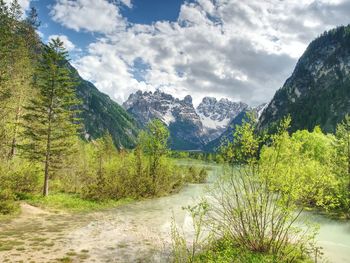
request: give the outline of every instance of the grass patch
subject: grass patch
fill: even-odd
[[[15,201],[17,202],[14,202],[14,208],[10,213],[6,214],[4,214],[0,213],[0,222],[6,222],[10,221],[14,218],[18,216],[20,213],[20,211],[19,202]]]
[[[30,241],[43,242],[49,239],[47,238],[36,237],[34,238],[29,239]]]
[[[8,251],[13,249],[17,247],[17,246],[21,246],[25,243],[21,241],[17,241],[7,240],[5,241],[1,241],[0,246],[0,251]]]
[[[253,252],[231,244],[227,242],[222,241],[218,241],[208,247],[196,256],[194,262],[222,263],[229,263],[233,262],[238,263],[273,263],[277,261],[272,254]],[[313,261],[309,258],[300,257],[296,256],[295,258],[295,262],[302,263],[312,263]]]
[[[65,257],[57,259],[58,262],[69,263],[73,262],[73,259],[69,257]]]
[[[27,202],[31,205],[39,207],[46,209],[57,210],[62,210],[72,212],[84,212],[100,210],[115,207],[124,204],[130,203],[133,199],[124,199],[116,201],[114,200],[99,201],[87,200],[81,198],[77,195],[61,193],[54,193],[47,197],[39,196],[34,196],[28,197]]]
[[[83,259],[88,259],[90,256],[87,254],[79,254],[78,257],[80,259],[85,260]]]

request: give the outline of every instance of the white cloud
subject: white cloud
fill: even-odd
[[[84,30],[92,32],[105,33],[111,33],[125,28],[125,19],[121,15],[118,7],[114,4],[106,0],[57,0],[56,4],[52,8],[50,13],[54,21],[58,22],[67,27],[76,31]]]
[[[254,104],[268,101],[291,73],[297,60],[302,54],[309,42],[325,30],[347,22],[350,3],[342,1],[311,0],[303,1],[287,0],[283,1],[275,0],[264,1],[256,0],[245,1],[233,0],[198,0],[194,3],[184,3],[181,8],[178,21],[174,22],[161,21],[151,25],[131,24],[123,30],[103,30],[93,29],[89,22],[79,24],[73,29],[106,32],[105,36],[89,46],[87,55],[75,61],[75,65],[83,76],[94,82],[98,87],[119,102],[125,100],[130,93],[138,89],[145,90],[160,88],[178,97],[182,97],[188,94],[193,95],[195,104],[204,96],[228,97]],[[138,60],[146,67],[140,72],[135,72],[135,65]],[[76,15],[76,9],[68,6],[66,17],[71,11]],[[111,8],[118,14],[118,9],[114,4]],[[126,19],[119,17],[119,21],[127,23]],[[91,1],[77,0],[80,4]],[[58,0],[61,3],[71,1]],[[89,8],[82,5],[82,9]]]
[[[31,0],[18,0],[19,5],[22,7],[22,11],[25,12],[25,11],[29,10]],[[9,4],[13,1],[11,0],[6,0],[4,1]]]
[[[119,0],[120,2],[129,8],[132,8],[133,7],[132,0]]]
[[[44,32],[43,34],[40,30],[36,30],[36,32],[41,39],[43,39],[45,35],[44,36]]]
[[[66,50],[68,51],[72,51],[76,48],[75,46],[69,39],[66,35],[50,35],[48,38],[49,41],[53,39],[59,38],[63,43]]]

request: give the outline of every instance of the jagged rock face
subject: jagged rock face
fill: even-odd
[[[169,128],[171,136],[171,146],[175,149],[201,149],[203,144],[202,137],[202,132],[203,128],[200,119],[193,106],[191,96],[186,96],[182,101],[170,95],[157,90],[154,93],[150,92],[143,92],[139,91],[129,96],[128,100],[122,106],[130,113],[144,126],[152,119],[157,118],[164,122]]]
[[[213,97],[204,97],[202,101],[198,106],[196,110],[202,122],[204,129],[203,133],[207,135],[207,141],[211,141],[217,138],[225,131],[232,120],[241,112],[248,108],[247,104],[240,102],[236,103],[227,99],[220,99],[218,102],[217,99]]]
[[[130,113],[144,126],[152,119],[157,118],[163,121],[169,127],[171,139],[171,145],[173,149],[190,150],[196,150],[203,149],[206,143],[219,137],[227,128],[230,123],[239,113],[248,108],[246,104],[233,102],[227,99],[222,99],[218,101],[215,98],[205,97],[196,110],[192,102],[192,97],[188,95],[182,101],[170,95],[159,91],[153,92],[143,92],[139,91],[130,95],[128,99],[122,106]]]
[[[278,90],[266,109],[264,110],[259,122],[259,129],[268,128],[288,114],[292,117],[292,131],[299,129],[307,129],[312,130],[316,125],[320,125],[323,130],[327,132],[334,132],[337,124],[344,118],[345,114],[350,112],[350,26],[337,28],[325,33],[311,43],[303,55],[299,60],[291,77],[287,80],[282,88]]]

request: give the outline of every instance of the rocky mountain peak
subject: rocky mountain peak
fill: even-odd
[[[219,137],[223,133],[234,118],[241,112],[248,109],[248,105],[241,102],[235,102],[225,98],[218,100],[213,97],[205,97],[195,110],[192,101],[192,97],[188,95],[181,100],[159,90],[152,92],[143,92],[139,91],[129,96],[128,100],[122,106],[137,119],[141,125],[146,125],[152,119],[157,118],[163,121],[169,128],[173,144],[173,148],[183,149],[187,147],[190,149],[202,149],[204,144]]]
[[[185,103],[193,106],[192,101],[192,97],[190,95],[186,95],[188,96],[185,96],[183,100],[184,102]]]
[[[154,91],[156,92],[141,92],[139,91],[129,96],[128,100],[123,103],[123,107],[137,119],[141,126],[145,126],[149,121],[155,118],[159,119],[166,124],[169,128],[171,136],[171,141],[173,149],[200,149],[203,143],[201,136],[202,132],[202,124],[199,117],[194,108],[192,102],[192,97],[188,95],[182,100],[174,97],[159,90]]]
[[[204,128],[204,132],[207,134],[209,141],[213,140],[219,137],[227,128],[229,124],[239,113],[248,108],[247,104],[240,102],[235,102],[230,100],[226,98],[222,98],[219,100],[213,97],[204,97],[201,102],[198,106],[196,110],[201,119]]]
[[[226,120],[228,122],[234,118],[238,113],[247,108],[248,108],[248,105],[244,103],[240,102],[235,102],[230,100],[226,98],[223,98],[218,101],[216,98],[210,97],[204,97],[201,103],[198,105],[197,110],[198,114],[199,114],[207,118],[210,118],[211,120],[221,122]]]

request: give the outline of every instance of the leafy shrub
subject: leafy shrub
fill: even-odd
[[[20,197],[26,194],[30,193],[34,193],[38,188],[40,175],[38,171],[38,167],[37,165],[24,160],[18,159],[20,158],[16,158],[10,161],[2,162],[0,169],[0,185],[5,189],[9,189],[13,193]]]
[[[187,181],[191,183],[205,183],[205,182],[207,178],[208,174],[207,170],[203,167],[201,168],[194,166],[189,166],[187,170],[186,178],[186,182]]]
[[[2,214],[4,215],[13,213],[17,208],[17,206],[15,202],[15,196],[11,190],[9,189],[2,189],[4,190],[0,190],[0,214]]]

